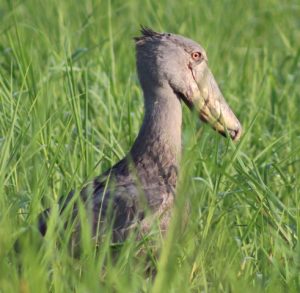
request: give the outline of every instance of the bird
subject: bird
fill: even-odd
[[[193,40],[177,34],[155,31],[150,28],[141,26],[140,36],[134,38],[136,50],[136,65],[139,81],[144,95],[144,115],[142,124],[137,136],[131,148],[125,157],[102,174],[86,184],[80,192],[79,197],[84,204],[91,224],[92,237],[103,234],[107,226],[112,228],[112,242],[123,242],[132,231],[138,229],[138,235],[144,235],[150,230],[153,223],[151,219],[157,220],[160,231],[165,234],[168,229],[176,196],[176,188],[182,148],[181,134],[182,130],[182,108],[184,104],[198,115],[202,121],[209,124],[218,132],[224,136],[228,136],[234,141],[238,141],[242,133],[242,128],[241,124],[226,102],[208,65],[208,57],[202,46]],[[39,219],[39,230],[44,236],[47,230],[47,219],[51,210],[46,210]],[[61,211],[71,202],[74,197],[75,192],[70,192],[68,196],[60,201]],[[78,213],[78,207],[74,204],[72,214],[74,219]]]

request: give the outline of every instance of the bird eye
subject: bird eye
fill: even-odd
[[[202,55],[200,52],[193,52],[191,55],[191,57],[194,59],[192,60],[199,61],[201,59]]]

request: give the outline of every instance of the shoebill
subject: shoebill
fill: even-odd
[[[92,234],[96,235],[104,233],[106,225],[112,227],[112,237],[114,242],[123,241],[131,230],[138,230],[138,234],[147,233],[152,225],[152,219],[156,219],[163,234],[167,229],[170,221],[172,207],[176,196],[176,186],[181,151],[182,109],[184,104],[197,113],[202,121],[210,124],[216,131],[225,136],[229,136],[234,142],[239,139],[242,131],[241,124],[226,102],[208,65],[208,57],[202,46],[190,39],[171,33],[159,33],[147,28],[141,28],[141,36],[135,38],[137,71],[144,97],[144,116],[141,128],[128,154],[120,161],[84,187],[79,196],[86,207],[91,223]],[[39,226],[42,234],[46,234],[48,211],[40,218]],[[62,202],[61,207],[62,211],[68,204],[74,195],[72,191]],[[72,214],[75,219],[78,207],[75,203]]]

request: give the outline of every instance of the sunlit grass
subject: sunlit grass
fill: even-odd
[[[0,6],[0,287],[0,292],[149,292],[261,292],[300,292],[299,268],[300,252],[298,242],[299,213],[300,139],[299,113],[300,109],[300,4],[296,1],[146,1],[38,1],[1,1]],[[185,108],[183,133],[184,149],[180,181],[173,221],[168,236],[164,240],[155,229],[149,237],[137,242],[133,236],[120,247],[111,247],[108,234],[98,246],[91,238],[84,209],[80,210],[82,229],[80,254],[70,248],[72,226],[64,227],[62,219],[71,216],[67,211],[59,218],[57,201],[72,189],[79,190],[84,183],[98,175],[126,154],[138,131],[143,115],[143,100],[135,69],[133,37],[139,34],[140,23],[159,30],[183,34],[200,42],[207,51],[210,65],[227,100],[243,124],[244,134],[240,143],[235,145],[200,123],[195,115]],[[37,219],[40,212],[48,207],[52,208],[47,236],[43,239],[37,230]]]

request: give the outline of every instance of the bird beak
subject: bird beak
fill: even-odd
[[[190,101],[193,105],[193,106],[199,114],[201,120],[210,124],[218,132],[225,136],[229,135],[233,141],[238,141],[242,132],[241,124],[226,102],[205,60],[204,60],[199,64],[191,69],[195,82],[192,91],[192,96],[190,97]]]

